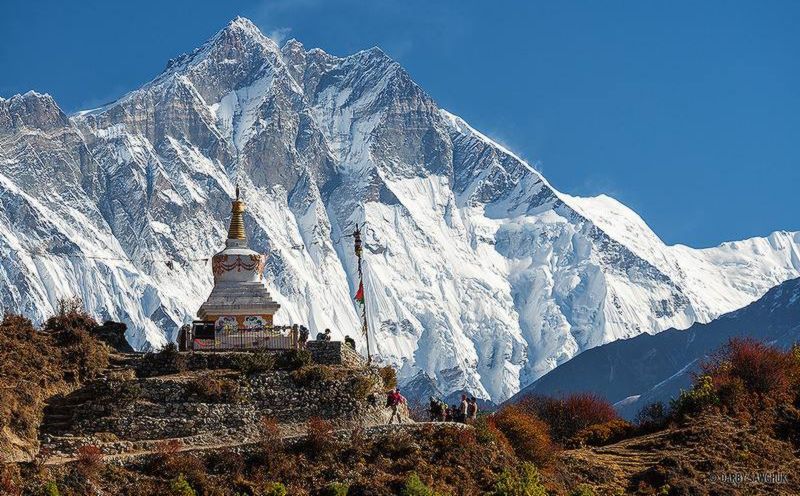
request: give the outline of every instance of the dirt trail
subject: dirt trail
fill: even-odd
[[[669,447],[668,432],[659,432],[629,439],[610,445],[599,447],[588,447],[564,451],[561,455],[563,462],[574,471],[587,475],[590,480],[601,482],[604,489],[613,488],[610,493],[626,490],[630,480],[635,476],[657,465],[666,457],[671,456],[672,451]],[[600,494],[606,494],[601,490]]]
[[[402,424],[382,425],[374,425],[364,428],[364,436],[376,436],[405,431],[410,432],[418,431],[429,426],[436,426],[460,429],[470,429],[471,427],[464,424],[448,422],[416,422],[411,421]],[[254,446],[258,443],[252,441],[235,442],[194,445],[190,444],[183,445],[176,451],[183,452],[198,452]],[[116,454],[107,454],[102,457],[106,462],[115,463],[122,463],[128,460],[155,454],[157,450],[134,450]],[[61,465],[75,461],[77,457],[57,456],[52,456],[45,461],[44,465],[51,466]],[[296,429],[289,429],[287,435],[282,436],[282,440],[287,443],[295,442],[305,437],[305,433],[297,433],[300,427]],[[334,436],[345,438],[350,435],[353,429],[338,429],[333,431]],[[181,438],[157,440],[161,442],[175,441],[182,442]]]

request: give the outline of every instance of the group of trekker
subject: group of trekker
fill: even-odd
[[[429,413],[431,421],[440,422],[450,422],[471,423],[477,418],[478,410],[477,398],[473,397],[469,398],[463,393],[459,405],[454,404],[449,406],[438,398],[430,397]]]
[[[324,331],[320,332],[316,335],[316,341],[331,341],[331,330],[327,328]],[[355,340],[348,335],[346,335],[344,339],[345,344],[349,346],[355,350],[356,346]]]

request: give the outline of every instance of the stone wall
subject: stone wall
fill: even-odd
[[[97,444],[105,453],[117,453],[151,448],[159,440],[178,438],[197,446],[231,443],[252,442],[258,438],[263,418],[274,419],[286,435],[301,433],[310,419],[319,418],[331,421],[336,428],[347,429],[386,423],[390,411],[385,407],[385,389],[377,368],[331,365],[308,365],[297,371],[273,370],[248,375],[238,371],[206,369],[153,377],[104,378],[88,386],[91,400],[74,408],[73,421],[69,428],[44,438],[42,443],[55,453],[67,454],[83,444]],[[318,359],[351,363],[355,360],[334,343],[329,342],[314,348]],[[211,399],[198,395],[198,384],[211,381],[227,384],[235,391],[234,395]],[[219,367],[234,358],[233,354],[212,353],[211,364]],[[200,359],[188,357],[189,362],[197,366]]]
[[[159,353],[140,355],[130,355],[129,365],[134,368],[139,377],[154,377],[172,374],[185,370],[235,369],[239,367],[238,362],[243,354],[252,353],[271,356],[279,364],[300,350],[260,350],[258,351],[192,352]],[[356,351],[341,341],[310,341],[306,343],[306,348],[313,362],[319,364],[357,368],[366,366],[366,360]]]
[[[306,343],[306,349],[310,352],[315,363],[330,365],[339,365],[347,367],[362,367],[366,365],[366,360],[356,351],[345,343],[340,341],[310,341]]]

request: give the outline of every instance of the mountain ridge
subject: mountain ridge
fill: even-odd
[[[743,308],[727,313],[708,323],[696,323],[686,330],[670,329],[654,335],[641,335],[603,345],[583,353],[546,374],[508,400],[514,402],[530,394],[539,394],[549,396],[589,391],[601,395],[614,404],[621,413],[630,418],[644,405],[658,401],[667,403],[682,390],[691,387],[691,374],[700,370],[700,364],[733,338],[751,338],[785,349],[800,341],[800,278],[788,280],[771,289],[762,297]]]

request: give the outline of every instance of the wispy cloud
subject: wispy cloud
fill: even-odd
[[[322,4],[321,0],[265,0],[260,6],[253,15],[253,20],[269,38],[279,45],[284,42],[292,31],[292,27],[286,25],[293,15],[300,11],[307,11],[317,7]]]
[[[293,28],[287,27],[281,27],[270,30],[266,36],[279,45],[280,45],[287,39]]]

